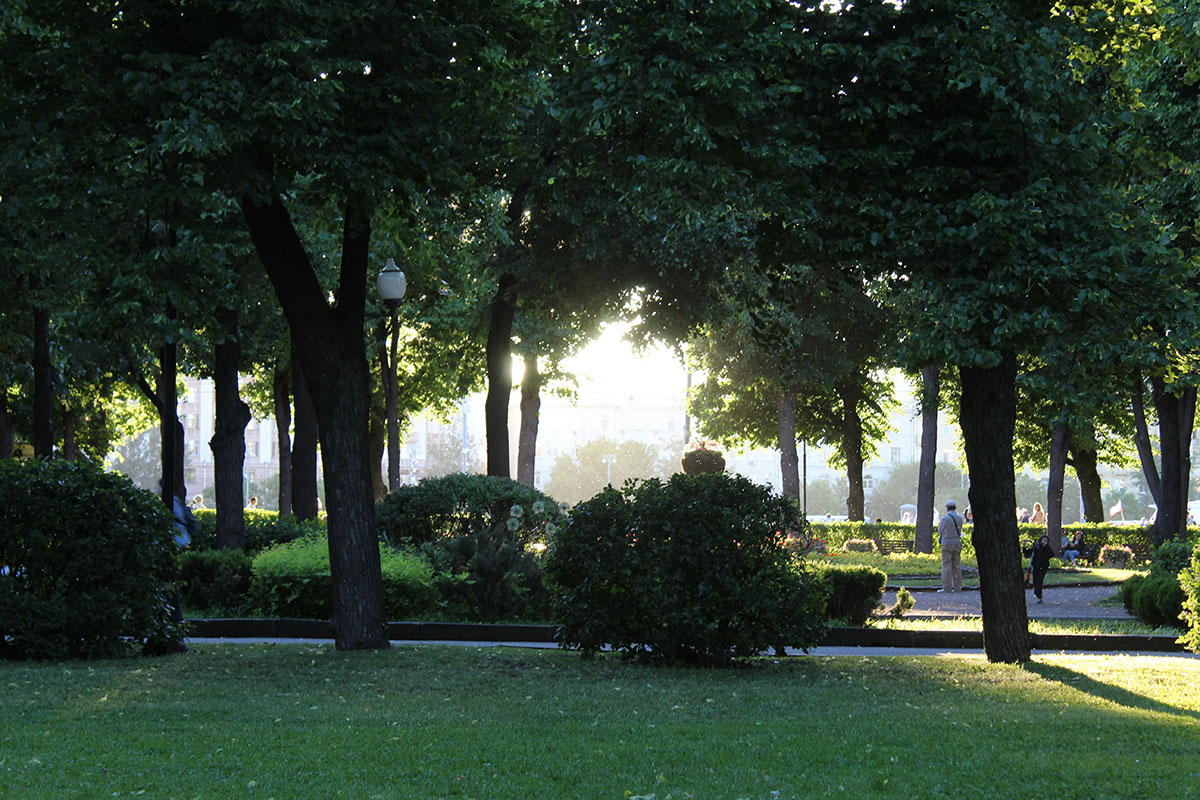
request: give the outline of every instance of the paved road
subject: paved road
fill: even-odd
[[[1100,601],[1112,598],[1118,589],[1114,586],[1048,587],[1043,592],[1044,603],[1038,604],[1031,588],[1025,591],[1027,611],[1030,618],[1066,618],[1133,619],[1122,605],[1095,605]],[[932,591],[912,591],[916,604],[910,613],[933,616],[977,616],[981,613],[979,591],[974,589],[955,593],[943,593]],[[885,606],[895,604],[895,592],[888,591],[884,597]]]

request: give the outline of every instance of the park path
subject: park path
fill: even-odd
[[[1025,591],[1026,606],[1029,618],[1133,619],[1122,605],[1095,605],[1099,602],[1113,597],[1117,591],[1116,585],[1060,587],[1046,586],[1043,593],[1044,603],[1038,604],[1031,588]],[[917,605],[908,613],[915,615],[954,617],[981,615],[980,596],[978,589],[970,589],[962,592],[942,593],[930,590],[911,590]],[[895,591],[889,591],[884,594],[883,604],[890,606],[895,603]]]

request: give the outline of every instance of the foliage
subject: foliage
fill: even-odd
[[[866,518],[871,519],[881,518],[886,521],[893,521],[901,519],[901,505],[916,505],[919,468],[919,462],[895,464],[887,478],[877,483],[866,501]],[[938,496],[951,497],[950,491],[958,492],[962,481],[962,474],[956,465],[946,462],[938,462],[935,469],[935,484]]]
[[[899,619],[906,613],[915,607],[915,599],[907,587],[901,587],[897,590],[896,597],[896,603],[888,611],[889,616],[895,619]]]
[[[618,442],[608,438],[599,438],[581,445],[572,453],[562,452],[556,459],[545,487],[548,494],[563,502],[574,504],[592,497],[606,485],[622,486],[629,479],[667,478],[677,470],[674,454],[676,450],[674,444],[669,447],[629,440]]]
[[[1183,604],[1182,618],[1188,629],[1180,640],[1188,649],[1194,652],[1200,652],[1200,542],[1193,551],[1188,568],[1179,574],[1179,581],[1185,596]]]
[[[709,442],[702,441],[690,443],[681,460],[681,468],[684,474],[692,475],[714,473],[720,473],[724,471],[726,463],[723,453],[715,444]]]
[[[291,541],[307,536],[319,536],[325,532],[325,521],[321,519],[301,521],[292,516],[281,516],[275,511],[245,509],[243,513],[246,539],[245,552],[251,556],[272,545]],[[216,511],[212,509],[198,509],[194,513],[198,523],[198,531],[191,544],[193,550],[210,549],[216,547]]]
[[[1135,557],[1132,549],[1124,545],[1113,545],[1105,544],[1100,548],[1099,555],[1100,563],[1107,567],[1119,568],[1123,568]]]
[[[1160,626],[1186,627],[1180,617],[1186,598],[1178,574],[1153,571],[1147,575],[1134,575],[1124,582],[1119,589],[1120,597],[1125,609],[1147,625]]]
[[[593,653],[608,645],[631,658],[671,661],[719,662],[783,646],[812,647],[823,633],[821,589],[809,571],[797,566],[784,544],[785,532],[802,528],[794,503],[738,475],[676,475],[668,481],[630,482],[623,490],[609,488],[573,509],[568,523],[553,539],[546,566],[558,596],[555,607],[562,645]]]
[[[180,586],[184,605],[190,612],[200,608],[208,611],[217,610],[226,613],[238,612],[244,603],[252,577],[251,558],[242,550],[187,550],[179,555]]]
[[[170,620],[167,608],[176,566],[172,517],[158,498],[133,486],[126,477],[86,464],[55,460],[8,461],[0,461],[0,657],[50,659],[111,657],[148,643],[154,647],[178,640],[184,632]]]
[[[867,539],[851,538],[844,543],[842,548],[844,552],[850,552],[869,553],[876,552],[878,548],[873,540]]]
[[[887,581],[887,574],[870,566],[834,564],[826,562],[818,564],[817,573],[825,586],[827,594],[826,616],[852,626],[863,625],[880,605]]]
[[[456,618],[484,621],[503,619],[545,619],[549,610],[549,594],[544,585],[541,568],[535,550],[521,533],[522,507],[513,505],[509,519],[478,529],[469,529],[457,535],[441,537],[424,545],[421,550],[428,556],[436,571],[436,583],[448,612]]]
[[[808,483],[804,490],[804,498],[806,502],[806,512],[809,516],[829,514],[842,515],[846,513],[847,507],[846,501],[849,491],[849,486],[847,477],[843,474],[830,477],[824,476]]]
[[[331,615],[331,580],[329,546],[324,536],[310,536],[267,548],[254,557],[252,564],[252,577],[246,605],[252,610],[270,616],[329,619]],[[426,559],[415,553],[393,549],[380,543],[380,558],[383,577],[385,606],[390,619],[400,619],[429,612],[436,607],[437,594],[433,581],[433,569]]]
[[[399,487],[376,506],[376,523],[379,536],[392,545],[423,545],[447,537],[467,536],[481,533],[497,526],[507,526],[515,518],[517,538],[526,545],[545,541],[562,521],[562,510],[551,498],[537,490],[507,478],[483,475],[452,474],[443,477],[423,479],[416,484]],[[511,511],[516,506],[523,510],[519,517],[512,516]]]

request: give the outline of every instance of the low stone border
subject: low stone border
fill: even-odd
[[[553,643],[555,628],[549,625],[454,623],[394,622],[388,624],[388,638],[397,641],[464,641]],[[866,628],[837,627],[832,629],[820,644],[824,646],[969,649],[983,649],[983,633],[970,631],[921,631]],[[293,619],[208,619],[189,621],[190,636],[208,638],[280,638],[333,639],[334,631],[330,621]],[[1052,650],[1183,652],[1184,648],[1170,636],[1107,634],[1031,634],[1034,650]]]

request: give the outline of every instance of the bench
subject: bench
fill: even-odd
[[[909,553],[913,552],[914,544],[914,540],[910,539],[899,540],[877,539],[874,541],[879,552],[883,554],[900,553]]]

